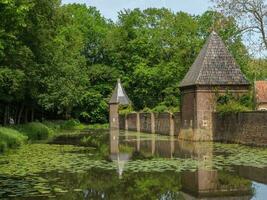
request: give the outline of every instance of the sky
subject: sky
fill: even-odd
[[[85,3],[89,6],[93,6],[100,10],[101,14],[107,18],[112,20],[115,21],[117,20],[117,13],[122,10],[125,9],[131,9],[136,8],[145,9],[151,7],[157,8],[161,8],[163,7],[168,8],[175,12],[179,11],[183,11],[187,12],[191,14],[201,14],[210,8],[213,5],[208,1],[210,0],[62,0],[62,4],[69,3]]]

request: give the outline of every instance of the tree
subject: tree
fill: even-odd
[[[259,42],[261,49],[263,48],[263,50],[267,50],[267,37],[266,33],[267,29],[267,6],[265,0],[213,0],[211,1],[215,3],[217,9],[224,14],[224,15],[233,17],[238,23],[239,25],[240,31],[244,34],[249,33],[253,33],[254,36],[251,37],[255,44]],[[258,40],[256,36],[260,36],[260,40]]]
[[[206,12],[202,14],[203,15],[197,17],[199,33],[200,37],[205,38],[207,38],[211,32],[212,31],[216,31],[220,36],[223,40],[227,47],[230,51],[241,68],[243,72],[247,75],[249,75],[249,70],[248,66],[250,58],[248,52],[248,51],[243,43],[242,36],[242,35],[238,26],[236,22],[233,17],[228,17],[216,11],[206,11]]]
[[[72,17],[63,19],[57,29],[57,34],[52,41],[49,42],[49,48],[51,52],[52,57],[45,69],[48,71],[43,71],[43,75],[42,79],[43,89],[38,97],[39,99],[39,103],[47,110],[51,110],[56,111],[60,114],[64,113],[65,118],[69,118],[73,107],[77,106],[82,97],[85,90],[87,78],[85,71],[86,71],[86,66],[85,57],[81,53],[84,46],[84,36],[82,32],[72,21]],[[67,13],[63,6],[59,11],[58,19],[62,19]]]

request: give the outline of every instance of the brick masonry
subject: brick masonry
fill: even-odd
[[[126,128],[126,115],[119,115],[119,127],[121,130],[125,130]]]
[[[140,130],[141,132],[152,133],[152,113],[140,113]]]
[[[138,129],[137,124],[137,113],[131,113],[126,116],[128,124],[128,130],[135,131],[139,130]]]
[[[210,125],[212,128],[212,141],[218,141],[244,144],[258,146],[267,146],[267,112],[256,111],[254,112],[245,112],[234,114],[228,114],[222,115],[218,113],[213,113],[211,119],[212,117],[212,124]],[[142,132],[163,134],[164,135],[172,135],[179,136],[181,133],[181,112],[170,114],[172,113],[131,113],[126,116],[121,114],[119,118],[120,124],[120,129],[124,129],[134,131],[138,131],[138,129]],[[128,129],[127,129],[126,125],[128,123]]]
[[[267,146],[267,112],[254,111],[256,112],[245,112],[234,114],[228,114],[222,115],[218,113],[213,113],[213,125],[214,123],[213,132],[215,141],[219,141],[237,143],[260,146]]]
[[[149,133],[154,133],[166,135],[174,135],[178,136],[180,130],[181,122],[180,118],[181,116],[179,112],[172,114],[173,113],[169,113],[165,112],[167,113],[131,113],[125,116],[126,115],[120,115],[119,119],[120,123],[120,129],[124,129],[134,131],[138,131]]]
[[[109,107],[109,117],[110,127],[111,129],[115,128],[113,129],[118,129],[119,127],[119,114],[118,112],[119,104],[113,103],[115,104],[110,104]]]
[[[218,87],[202,86],[196,86],[188,87],[181,89],[181,101],[182,99],[181,106],[181,131],[179,135],[179,139],[193,141],[213,141],[213,113],[216,109],[217,97],[218,94],[224,94],[227,92],[231,92],[233,95],[238,96],[245,94],[248,90],[248,86],[222,86]]]
[[[173,135],[174,133],[173,115],[171,113],[167,113],[167,112],[165,113],[155,113],[155,133],[167,135]]]
[[[177,136],[179,135],[181,128],[181,113],[179,112],[175,112],[177,113],[173,113],[174,128],[174,135]]]

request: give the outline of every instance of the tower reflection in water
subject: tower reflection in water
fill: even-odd
[[[196,171],[185,171],[180,174],[181,179],[179,180],[182,187],[181,193],[183,198],[191,200],[198,199],[212,199],[221,200],[225,199],[236,200],[247,200],[252,198],[252,182],[248,180],[227,172],[213,169],[207,169],[207,166],[212,166],[213,159],[213,143],[195,143],[177,140],[173,137],[167,137],[164,139],[157,139],[157,135],[151,134],[141,140],[140,133],[133,134],[128,132],[124,132],[120,135],[119,129],[114,129],[110,131],[110,157],[113,162],[116,162],[119,176],[121,179],[123,176],[123,170],[128,161],[136,154],[140,155],[153,156],[172,159],[176,157],[183,158],[193,158],[201,161],[205,161],[203,166],[199,166]],[[120,151],[120,145],[125,145],[134,149],[133,152],[124,153]]]

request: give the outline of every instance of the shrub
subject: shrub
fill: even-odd
[[[161,106],[161,104],[159,105],[154,108],[153,107],[153,112],[159,113],[162,112],[168,112],[168,107],[166,105],[162,104]]]
[[[0,141],[0,153],[5,152],[7,149],[7,143],[4,141]]]
[[[146,107],[141,111],[147,113],[152,112],[152,110],[150,108]]]
[[[241,96],[236,96],[229,92],[225,93],[227,94],[217,96],[217,102],[216,111],[222,114],[229,113],[235,113],[248,111],[252,110],[253,100],[252,101],[252,96],[248,94],[245,94]]]
[[[216,108],[217,112],[218,112],[222,114],[229,113],[235,113],[247,111],[251,110],[247,107],[243,105],[238,102],[234,101],[231,101],[226,104],[218,104],[217,106],[217,110]]]
[[[124,115],[126,115],[132,112],[133,112],[133,110],[132,106],[124,106],[120,105],[119,110],[119,114]]]
[[[80,124],[79,120],[74,119],[70,119],[70,120],[65,121],[59,126],[63,129],[70,129],[75,127],[76,126],[80,125]]]
[[[42,140],[46,139],[51,135],[53,134],[53,131],[45,125],[39,122],[33,122],[23,125],[19,128],[23,133],[24,134],[31,140]]]
[[[42,123],[49,128],[55,131],[61,129],[61,124],[65,123],[62,121],[43,121]]]
[[[9,148],[17,148],[19,147],[27,141],[27,137],[23,135],[16,130],[10,128],[6,128],[2,127],[0,129],[0,151],[3,152]]]

